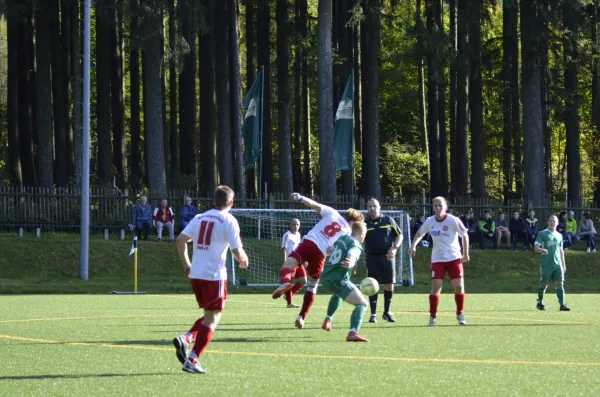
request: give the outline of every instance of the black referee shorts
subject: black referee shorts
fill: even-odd
[[[368,272],[368,277],[374,278],[381,284],[391,284],[395,282],[395,270],[392,261],[389,261],[386,254],[379,255],[366,255],[366,265]]]

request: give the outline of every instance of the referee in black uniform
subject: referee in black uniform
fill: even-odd
[[[366,220],[367,232],[364,244],[366,255],[366,265],[368,272],[368,276],[376,279],[379,283],[384,285],[384,305],[383,320],[390,322],[396,322],[394,315],[389,311],[392,299],[394,286],[394,270],[392,261],[396,255],[397,249],[401,246],[403,238],[401,230],[399,230],[395,221],[391,217],[380,213],[380,204],[377,199],[372,198],[367,202],[368,216]],[[377,322],[376,310],[378,294],[369,297],[370,302],[371,314],[369,322],[373,323]]]

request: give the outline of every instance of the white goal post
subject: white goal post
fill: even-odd
[[[263,286],[274,286],[279,285],[279,271],[281,267],[281,239],[287,230],[292,219],[300,219],[300,232],[303,236],[321,219],[320,215],[313,210],[307,209],[247,209],[231,208],[230,213],[238,219],[242,241],[249,258],[249,268],[245,270],[240,269],[230,253],[228,260],[228,278],[230,283],[234,285]],[[396,285],[410,286],[414,285],[413,264],[412,260],[407,253],[411,243],[409,214],[403,211],[381,211],[381,213],[393,217],[404,236],[402,247],[398,251],[395,259]],[[358,283],[367,274],[363,254],[356,273],[353,277],[353,281]],[[343,209],[340,213],[347,212]],[[367,216],[366,211],[362,211]]]

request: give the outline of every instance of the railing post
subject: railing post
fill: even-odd
[[[23,236],[23,227],[20,227],[18,233],[19,233],[19,237],[22,238]]]
[[[36,228],[36,237],[39,238],[41,237],[41,230],[38,226],[38,228]]]
[[[109,229],[105,228],[104,231],[104,239],[107,240],[109,239]]]
[[[120,229],[120,239],[122,242],[125,238],[125,231],[124,229]]]

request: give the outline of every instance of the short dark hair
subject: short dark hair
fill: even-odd
[[[590,213],[585,213],[584,216],[586,219],[590,219],[591,215],[590,217]]]
[[[215,189],[214,196],[214,205],[219,208],[225,208],[233,200],[234,196],[234,191],[228,186],[224,185],[220,185]]]

